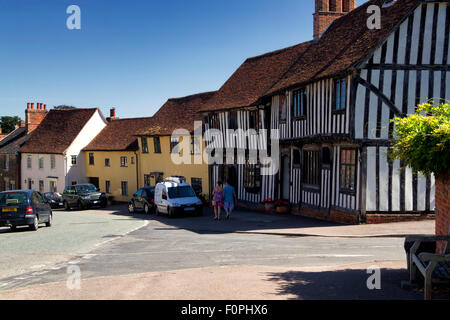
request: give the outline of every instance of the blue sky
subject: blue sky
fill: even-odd
[[[119,118],[152,116],[169,97],[179,97],[204,91],[217,90],[246,58],[312,39],[314,0],[121,0],[0,0],[0,115],[18,115],[23,118],[27,102],[43,102],[49,107],[63,104],[81,107],[99,107],[105,115],[109,114],[110,107],[116,107]],[[81,8],[81,30],[68,30],[66,26],[67,6],[75,4]],[[358,0],[358,6],[366,1]]]

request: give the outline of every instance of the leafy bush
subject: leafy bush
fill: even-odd
[[[450,172],[450,104],[442,103],[436,106],[432,102],[419,105],[415,114],[405,118],[395,118],[391,121],[395,122],[396,137],[389,150],[389,155],[391,159],[399,159],[403,162],[404,166],[409,166],[416,172],[427,174],[433,173],[437,176]]]

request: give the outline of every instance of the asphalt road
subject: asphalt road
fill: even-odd
[[[4,233],[0,230],[0,250],[1,254],[0,267],[0,290],[23,287],[37,284],[67,280],[67,265],[74,264],[79,265],[83,279],[98,277],[206,267],[246,265],[250,266],[293,267],[329,267],[376,261],[405,260],[402,238],[393,238],[299,237],[294,237],[275,235],[214,232],[214,224],[229,224],[231,231],[234,225],[243,224],[237,220],[213,221],[210,216],[174,219],[136,214],[133,218],[126,213],[126,207],[119,210],[108,211],[96,210],[81,212],[57,212],[54,227],[48,229],[44,228],[35,233],[30,232]],[[254,226],[267,224],[271,221],[257,221],[268,217],[254,214],[250,220]],[[321,225],[330,225],[319,221],[304,220],[304,224]],[[196,221],[202,226],[201,230],[193,230]],[[135,228],[139,228],[123,236],[123,234]],[[182,225],[187,225],[191,230],[184,229]]]
[[[131,219],[125,216],[110,214],[117,211],[115,207],[95,212],[98,214],[92,214],[88,211],[84,212],[66,212],[55,209],[54,214],[53,226],[47,229],[43,224],[37,232],[29,231],[27,227],[19,228],[16,232],[12,232],[7,228],[0,228],[0,277],[4,278],[16,276],[23,273],[32,272],[36,273],[77,256],[85,254],[104,242],[143,226],[146,222],[142,220]]]

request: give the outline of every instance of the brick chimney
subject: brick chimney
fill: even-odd
[[[314,26],[314,39],[318,39],[323,32],[334,20],[343,16],[356,8],[356,0],[315,0]]]
[[[48,111],[45,104],[39,103],[36,104],[36,110],[34,107],[34,103],[27,103],[27,108],[25,111],[25,122],[24,126],[26,127],[27,133],[27,134],[31,132],[39,126],[39,125],[45,117],[47,115]]]
[[[106,118],[107,121],[110,122],[114,120],[120,119],[116,116],[116,110],[113,106],[110,110],[110,117]]]

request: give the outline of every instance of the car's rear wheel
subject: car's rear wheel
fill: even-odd
[[[33,224],[29,225],[30,229],[33,231],[37,231],[39,227],[39,219],[36,215],[34,218]]]
[[[10,231],[13,232],[17,231],[17,226],[10,226]]]
[[[65,211],[70,211],[70,207],[67,201],[64,201],[64,207]]]
[[[150,210],[148,204],[145,204],[144,206],[144,210],[145,214],[149,214]]]
[[[83,205],[82,201],[79,200],[78,203],[78,208],[81,210],[85,210],[86,208],[84,204]]]
[[[51,227],[52,225],[52,221],[53,217],[52,219],[52,214],[50,214],[47,222],[46,223],[46,227]]]
[[[135,211],[134,203],[132,202],[130,202],[128,206],[128,209],[129,213],[134,213]]]

